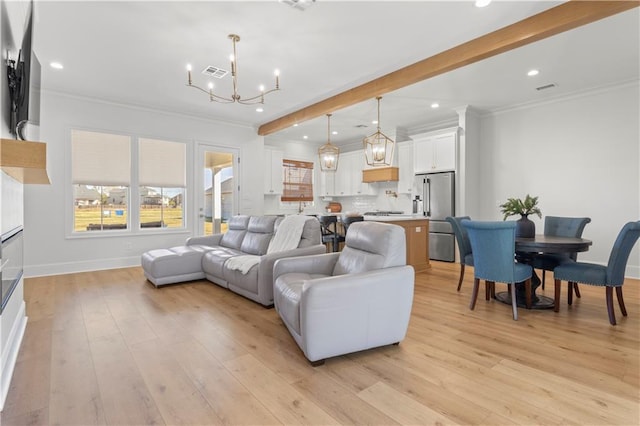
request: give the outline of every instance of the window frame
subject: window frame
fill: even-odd
[[[65,153],[66,165],[64,174],[66,183],[64,192],[65,206],[64,212],[65,234],[65,239],[103,238],[142,235],[163,234],[189,234],[189,221],[190,207],[189,188],[194,182],[190,175],[191,165],[190,160],[193,154],[193,149],[189,141],[159,136],[151,136],[138,133],[130,133],[117,130],[100,128],[89,128],[77,125],[71,125],[66,128],[67,140],[65,146]],[[128,188],[127,229],[80,231],[75,231],[75,198],[73,178],[73,165],[72,161],[73,149],[72,135],[74,131],[82,131],[107,134],[119,136],[125,136],[130,138],[130,180]],[[170,142],[181,143],[185,145],[185,167],[186,177],[182,203],[182,227],[140,228],[140,203],[139,168],[139,139],[153,139]]]
[[[313,203],[314,199],[314,162],[310,161],[292,159],[290,158],[283,158],[282,163],[282,169],[283,189],[280,198],[281,203]],[[302,182],[289,180],[292,176],[291,173],[295,172],[291,169],[298,169],[305,170]],[[299,191],[287,190],[287,188],[292,186],[297,186],[308,187],[307,191]],[[297,197],[292,194],[303,192],[305,196],[301,197]]]

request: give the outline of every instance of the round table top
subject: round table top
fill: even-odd
[[[581,252],[588,251],[590,245],[591,247],[593,241],[581,238],[535,235],[535,238],[516,238],[516,243],[515,247],[516,251],[538,253],[562,253]]]

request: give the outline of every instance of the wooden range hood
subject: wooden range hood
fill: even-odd
[[[362,182],[367,183],[375,182],[398,181],[399,179],[399,167],[383,167],[385,168],[367,169],[362,171],[363,175]]]
[[[36,142],[7,139],[0,139],[0,166],[4,172],[23,184],[51,184],[46,169],[46,144],[41,142]]]

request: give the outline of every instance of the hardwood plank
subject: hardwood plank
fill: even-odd
[[[155,339],[138,343],[130,348],[131,352],[148,390],[160,412],[164,421],[168,424],[224,424],[217,415],[179,364],[173,357],[171,353],[159,339]]]
[[[528,397],[533,392],[546,396],[543,392],[535,388],[514,387],[511,392],[504,392],[510,383],[501,376],[491,374],[493,366],[488,368],[469,361],[452,353],[440,351],[436,345],[424,345],[422,350],[416,351],[389,352],[385,353],[390,362],[401,363],[404,369],[429,381],[464,399],[509,419],[509,423],[525,425],[536,424],[555,425],[566,424],[566,420],[547,409],[546,401],[540,405],[536,405],[537,399]],[[521,398],[526,392],[527,398]]]
[[[387,425],[398,424],[393,419],[382,412],[372,404],[366,403],[356,395],[347,387],[335,380],[329,375],[323,374],[323,368],[317,368],[318,373],[292,384],[297,390],[315,403],[330,415],[342,424],[382,424]]]
[[[48,417],[48,408],[43,408],[35,410],[29,412],[15,415],[11,417],[4,415],[0,412],[0,425],[11,426],[39,426],[49,424]]]
[[[383,412],[401,424],[458,424],[457,422],[437,412],[383,383],[379,382],[374,385],[358,393],[359,397],[371,405],[376,407]]]
[[[435,380],[425,380],[425,376],[416,374],[408,369],[407,366],[390,362],[381,355],[379,350],[363,352],[350,356],[379,377],[380,382],[394,389],[398,392],[417,401],[429,401],[429,408],[446,418],[448,422],[463,424],[474,424],[490,414],[490,410],[461,397],[453,391],[445,388]],[[389,348],[389,352],[397,351],[395,347]]]
[[[231,372],[252,394],[266,405],[277,419],[285,424],[338,424],[339,422],[281,378],[263,363],[250,354],[223,363]]]
[[[50,375],[51,367],[50,362],[51,352],[49,351],[36,356],[33,355],[27,359],[21,360],[17,363],[14,369],[14,374],[7,395],[4,406],[4,412],[9,413],[17,419],[19,417],[25,419],[20,421],[30,422],[29,418],[39,418],[43,416],[48,417],[48,412],[50,400]]]
[[[203,280],[159,289],[145,281],[141,268],[134,268],[26,279],[24,292],[29,320],[2,417],[3,424],[123,424],[164,423],[249,424],[300,423],[387,424],[413,422],[435,413],[449,423],[480,424],[598,424],[625,425],[639,423],[637,404],[640,390],[640,280],[625,280],[625,300],[629,314],[614,327],[608,324],[602,288],[581,286],[582,298],[557,312],[522,310],[519,322],[511,319],[509,305],[480,301],[473,312],[468,309],[472,268],[460,292],[456,292],[459,265],[433,262],[431,270],[416,274],[414,302],[407,338],[399,344],[328,359],[323,367],[311,367],[275,312]]]
[[[92,358],[82,317],[80,315],[76,324],[64,321],[65,329],[53,330],[51,360],[51,393],[49,407],[49,421],[54,424],[106,424],[104,411],[97,382]]]
[[[628,399],[587,386],[551,374],[547,374],[522,364],[508,360],[503,360],[494,370],[515,376],[522,380],[541,386],[545,386],[551,389],[562,389],[561,396],[564,403],[569,404],[573,402],[580,411],[575,418],[584,424],[636,424],[640,418],[640,407],[637,396]],[[608,410],[602,410],[606,406]]]
[[[98,384],[107,422],[114,425],[130,425],[141,424],[152,425],[165,423],[151,395],[146,386],[122,336],[118,333],[91,340],[90,345],[95,367]]]
[[[245,386],[240,383],[235,377],[196,340],[188,340],[176,345],[172,345],[169,349],[201,393],[206,399],[224,424],[239,425],[268,425],[280,423],[261,402],[252,395]]]

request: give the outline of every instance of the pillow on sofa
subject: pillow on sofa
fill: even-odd
[[[228,230],[222,237],[220,241],[220,245],[226,247],[240,250],[248,227],[250,217],[245,215],[238,215],[229,219],[228,226]]]

